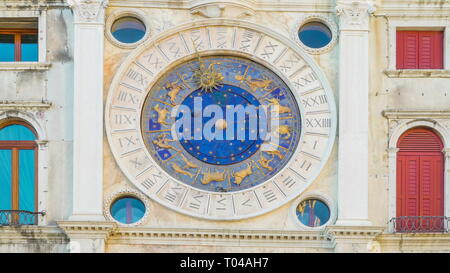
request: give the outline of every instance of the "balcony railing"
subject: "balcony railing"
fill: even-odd
[[[450,218],[445,216],[402,216],[400,217],[393,218],[389,221],[392,226],[392,231],[400,233],[418,233],[439,232],[444,233],[449,231],[449,222]]]
[[[0,210],[0,226],[4,226],[6,225],[10,226],[25,225],[37,225],[38,223],[38,219],[39,215],[45,216],[45,212],[34,212],[22,210]]]

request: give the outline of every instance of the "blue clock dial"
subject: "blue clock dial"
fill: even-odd
[[[161,77],[150,89],[144,104],[141,120],[143,139],[150,154],[165,171],[183,183],[202,190],[214,192],[235,192],[256,186],[271,178],[285,166],[294,152],[299,142],[301,126],[300,112],[296,100],[287,86],[278,76],[262,65],[243,58],[224,56],[211,56],[194,59],[179,65]]]

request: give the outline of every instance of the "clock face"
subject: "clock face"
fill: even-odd
[[[126,179],[152,200],[180,213],[211,220],[232,220],[253,217],[273,210],[297,197],[312,183],[326,163],[333,146],[336,127],[336,117],[333,94],[323,74],[311,58],[287,38],[255,25],[241,21],[211,20],[180,26],[143,44],[132,52],[120,67],[110,87],[105,108],[105,127],[112,154]]]
[[[281,79],[265,67],[252,61],[237,57],[216,56],[200,58],[200,63],[196,58],[176,67],[158,80],[148,94],[143,107],[141,118],[141,129],[146,148],[157,164],[176,179],[197,189],[214,192],[235,192],[254,187],[270,179],[284,167],[292,156],[299,142],[301,131],[301,118],[299,109],[293,94]],[[210,88],[201,85],[201,76],[208,77],[207,68],[217,75],[217,81]],[[203,74],[201,66],[205,67]],[[177,124],[182,125],[175,129]]]

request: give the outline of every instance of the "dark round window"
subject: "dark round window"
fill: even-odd
[[[317,199],[310,199],[302,201],[297,207],[296,212],[297,217],[301,223],[309,227],[316,227],[321,226],[328,222],[330,218],[330,211],[328,206],[323,202]]]
[[[111,31],[114,38],[123,43],[134,43],[138,41],[143,38],[146,32],[146,28],[143,22],[133,17],[124,17],[117,20],[113,23]]]
[[[124,197],[116,200],[112,205],[110,211],[112,217],[120,223],[129,224],[135,223],[141,219],[144,215],[146,210],[144,203],[140,200],[136,198],[132,197]]]
[[[299,38],[302,43],[307,46],[311,48],[315,48],[315,49],[324,47],[330,43],[332,39],[332,33],[330,29],[324,24],[320,22],[312,22],[304,24],[300,29],[299,32]]]

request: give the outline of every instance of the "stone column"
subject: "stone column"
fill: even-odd
[[[339,134],[338,191],[338,218],[337,225],[350,226],[360,226],[371,225],[368,219],[368,107],[369,81],[369,16],[375,10],[372,1],[338,0],[336,10],[340,20],[339,53]]]
[[[74,13],[74,116],[73,177],[73,213],[69,219],[75,221],[105,221],[102,211],[103,185],[103,87],[103,61],[105,8],[108,2],[107,0],[69,0],[68,2]]]

